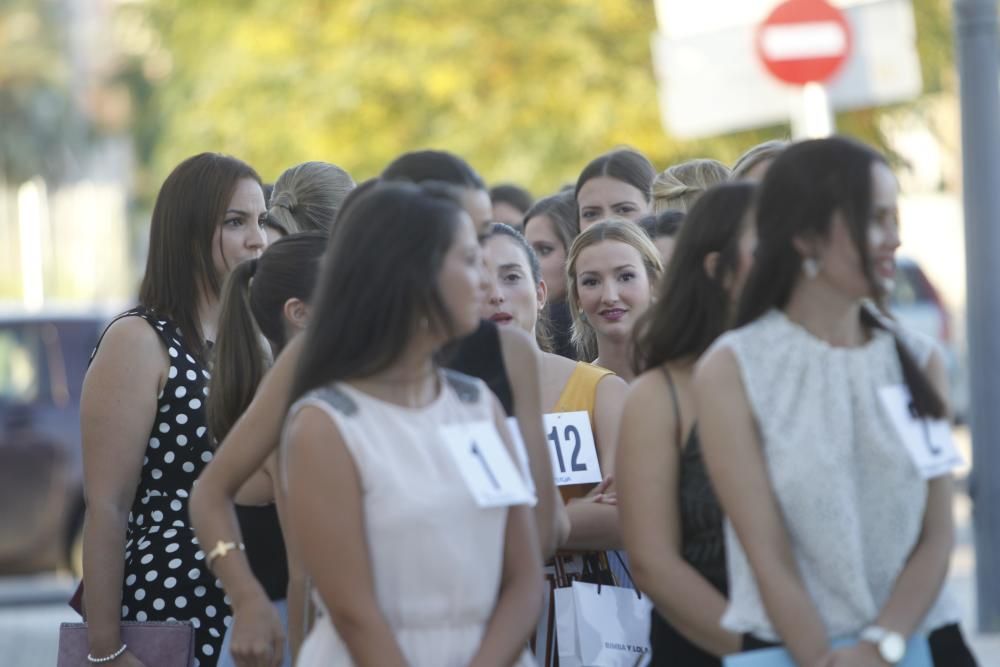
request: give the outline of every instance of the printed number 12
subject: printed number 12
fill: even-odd
[[[578,460],[581,448],[581,438],[578,429],[572,425],[567,425],[564,430],[563,437],[568,442],[571,436],[575,439],[575,443],[571,460],[571,469],[574,473],[588,470],[586,464],[579,463]],[[560,472],[564,474],[566,470],[557,426],[553,426],[548,436],[555,449]]]

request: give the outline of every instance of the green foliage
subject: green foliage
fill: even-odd
[[[142,13],[169,57],[170,74],[145,94],[137,123],[154,183],[186,155],[216,149],[247,159],[269,180],[287,166],[310,159],[331,160],[361,179],[376,175],[399,152],[424,147],[444,148],[464,155],[489,180],[514,180],[542,195],[572,180],[591,157],[623,143],[644,151],[659,169],[681,159],[707,155],[730,163],[746,148],[762,140],[788,135],[784,126],[688,143],[668,137],[661,125],[649,44],[656,25],[652,2],[644,0],[323,0],[225,0],[208,3],[192,0],[163,0],[126,6],[120,11]],[[946,0],[915,0],[926,86],[931,93],[953,89],[949,13]],[[864,111],[840,116],[840,129],[882,146],[876,111]]]
[[[61,19],[54,2],[31,2],[27,0],[7,0],[0,7],[0,93],[0,181],[18,184],[37,175],[53,177],[62,173],[67,151],[83,139],[85,129],[75,111],[70,83],[70,73],[64,53],[62,32],[57,28]]]

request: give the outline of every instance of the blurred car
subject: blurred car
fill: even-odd
[[[24,574],[66,568],[77,574],[84,512],[79,414],[81,388],[91,353],[108,318],[102,315],[25,314],[0,316],[0,574]]]
[[[950,397],[953,419],[957,422],[962,422],[967,418],[969,401],[964,365],[961,361],[962,356],[954,334],[951,316],[939,293],[915,260],[904,257],[897,257],[895,282],[889,305],[892,313],[898,322],[906,329],[929,337],[938,343],[949,375]]]

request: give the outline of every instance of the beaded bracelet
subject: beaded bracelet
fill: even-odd
[[[90,654],[87,655],[87,662],[94,664],[99,664],[108,663],[120,657],[127,649],[127,644],[123,643],[119,649],[110,655],[102,658],[95,658]]]

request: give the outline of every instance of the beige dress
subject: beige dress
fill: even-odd
[[[479,508],[438,433],[442,425],[493,419],[493,397],[482,381],[450,371],[443,371],[440,395],[425,408],[411,409],[384,402],[340,382],[308,394],[292,407],[291,414],[307,404],[320,408],[337,427],[354,461],[361,480],[366,537],[378,603],[409,665],[416,667],[466,667],[477,652],[500,591],[507,508]],[[304,642],[296,664],[305,667],[340,667],[354,664],[347,647],[318,600],[320,616]],[[515,665],[527,667],[532,663],[527,650]]]

